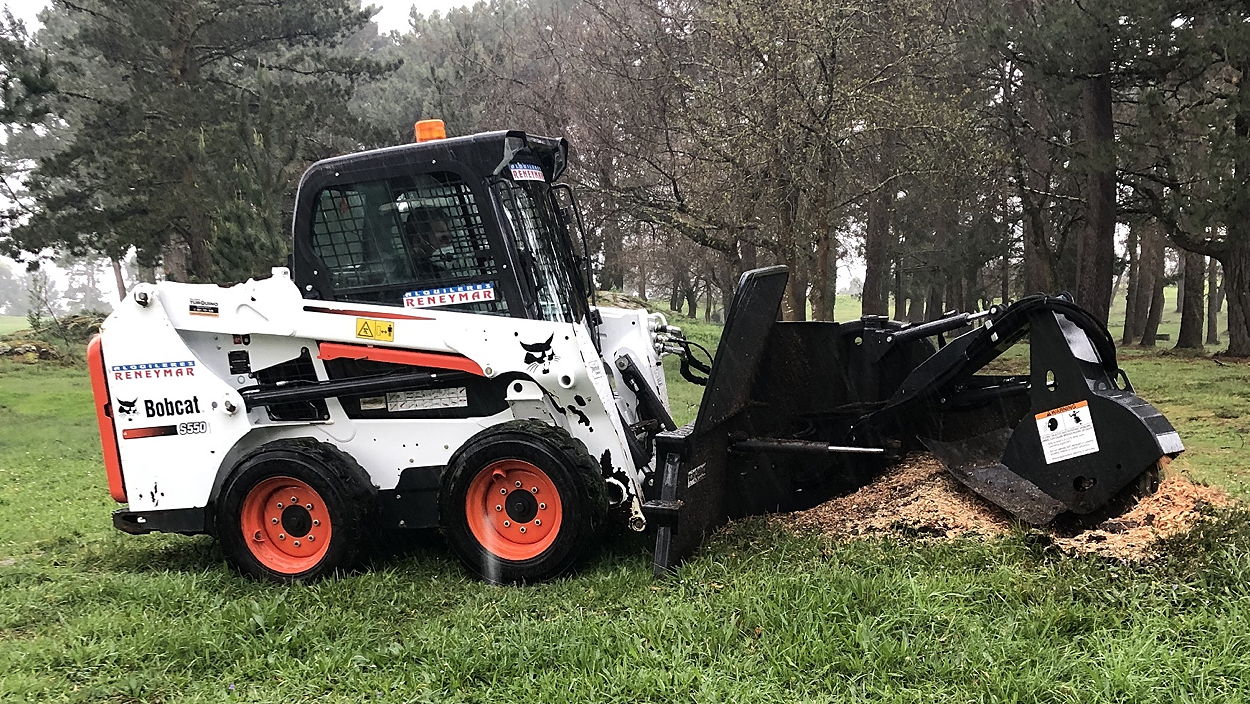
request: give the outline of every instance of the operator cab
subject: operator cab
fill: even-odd
[[[567,141],[503,130],[456,138],[441,138],[441,122],[435,134],[417,143],[353,154],[317,162],[304,174],[298,192],[294,222],[293,277],[305,298],[499,315],[562,322],[582,321],[586,316],[589,291],[556,188],[551,187],[567,165]]]

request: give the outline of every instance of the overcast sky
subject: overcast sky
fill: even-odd
[[[380,13],[374,17],[383,32],[394,30],[406,31],[408,27],[408,18],[412,7],[417,7],[420,12],[427,14],[437,11],[444,12],[450,8],[470,4],[467,0],[371,0],[361,3],[381,7]],[[34,30],[36,23],[35,17],[39,11],[49,4],[48,0],[6,0],[4,3],[15,16],[25,21],[29,30]]]

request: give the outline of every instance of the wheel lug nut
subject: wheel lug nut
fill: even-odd
[[[300,547],[301,543],[299,540],[295,540],[297,541],[294,541],[294,546],[296,547]]]
[[[520,482],[519,480],[515,482],[515,487],[520,488],[522,487],[522,482]]]
[[[292,496],[290,500],[292,504],[293,503],[297,503],[298,502],[298,498],[294,496]]]
[[[496,505],[495,509],[497,512],[502,510],[502,505]]]
[[[307,503],[306,505],[305,503],[305,508],[308,510],[312,510],[313,507],[311,503]]]
[[[279,523],[279,519],[275,517],[271,519],[271,523],[276,525],[277,524]]]
[[[536,486],[531,488],[531,492],[534,494],[537,494],[539,490],[538,489]]]
[[[314,519],[312,523],[313,523],[314,526],[318,526],[320,525],[320,521],[318,519]]]
[[[286,537],[285,534],[279,534],[279,536],[278,536],[280,540],[285,540]]]
[[[547,506],[545,503],[540,503],[539,506],[540,510],[546,510]]]
[[[284,504],[280,502],[278,503],[277,504],[277,508],[279,508],[280,509],[284,507]]]
[[[511,525],[510,521],[506,520],[504,521],[503,522],[503,526],[506,527],[510,527]]]
[[[534,523],[537,526],[542,526],[541,519],[536,519],[535,518]]]
[[[253,537],[255,541],[259,541],[262,540],[262,534],[260,531],[256,531]]]
[[[505,488],[501,488],[500,490],[500,494],[506,495],[507,494],[507,490]]]
[[[526,533],[526,527],[522,526],[519,529],[522,534]]]
[[[308,535],[306,539],[310,542],[311,542],[315,541],[315,536],[310,534],[311,535]]]

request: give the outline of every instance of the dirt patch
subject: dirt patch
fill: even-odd
[[[948,539],[959,537],[992,537],[1008,533],[1014,525],[1011,517],[956,481],[934,457],[924,454],[911,455],[881,477],[851,494],[836,498],[811,509],[778,518],[798,529],[815,530],[840,538],[887,535]],[[1222,490],[1194,483],[1175,470],[1169,470],[1158,491],[1121,515],[1078,533],[1047,531],[1054,544],[1067,551],[1098,554],[1131,562],[1150,556],[1153,544],[1161,538],[1190,530],[1200,520],[1206,508],[1230,505],[1232,501]]]

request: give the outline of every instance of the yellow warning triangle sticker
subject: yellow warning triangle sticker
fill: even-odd
[[[356,333],[356,336],[360,338],[373,338],[374,336],[368,320],[366,319],[362,320]]]

